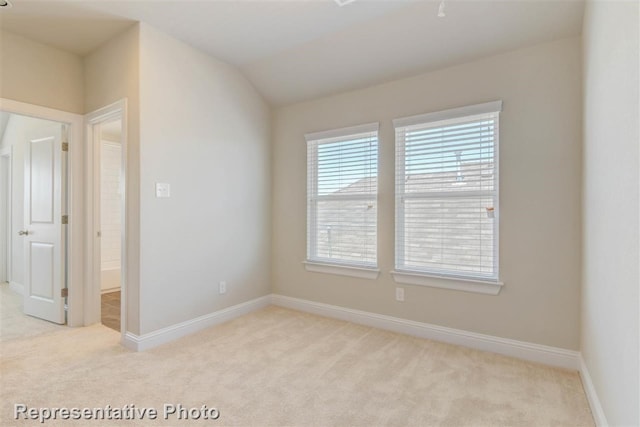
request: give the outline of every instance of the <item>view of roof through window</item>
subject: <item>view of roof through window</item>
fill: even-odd
[[[324,195],[339,192],[343,193],[356,186],[361,187],[364,182],[377,176],[378,156],[377,150],[372,150],[372,145],[377,145],[375,140],[367,136],[356,136],[352,139],[318,144],[318,195]]]

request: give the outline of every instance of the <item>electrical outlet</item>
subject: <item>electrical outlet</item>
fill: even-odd
[[[396,289],[396,301],[403,302],[405,298],[404,288],[398,287]]]
[[[159,198],[169,198],[170,196],[170,184],[166,183],[156,183],[156,197]]]
[[[225,294],[227,290],[227,285],[226,281],[222,281],[220,282],[219,283],[219,294]]]

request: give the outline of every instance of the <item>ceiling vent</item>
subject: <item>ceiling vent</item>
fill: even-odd
[[[334,0],[337,5],[341,7],[347,5],[356,1],[357,0]]]

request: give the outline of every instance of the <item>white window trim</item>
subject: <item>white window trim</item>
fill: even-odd
[[[331,130],[305,134],[304,136],[307,142],[317,140],[342,137],[360,133],[375,132],[379,132],[379,123],[377,122],[354,126]]]
[[[459,118],[463,117],[497,112],[502,111],[502,100],[484,103],[435,112],[394,119],[393,122],[394,128],[404,127],[432,122]]]
[[[441,275],[419,272],[411,272],[396,270],[390,272],[395,282],[404,284],[456,290],[477,293],[492,295],[498,295],[505,284],[501,281],[489,279],[483,280],[459,276]],[[441,278],[446,282],[439,282]]]
[[[322,263],[314,261],[303,261],[306,271],[339,275],[374,280],[378,278],[380,270],[376,268],[359,267],[349,264],[326,263]]]
[[[360,278],[371,279],[377,279],[379,272],[377,258],[375,265],[369,266],[358,263],[338,262],[334,263],[316,259],[306,259],[303,263],[307,271],[341,275]],[[351,135],[372,132],[376,132],[378,140],[378,151],[379,149],[379,122],[364,124],[336,129],[305,134],[304,136],[307,143],[323,139],[339,138]],[[307,240],[307,258],[310,253],[309,246],[310,242]],[[378,170],[379,166],[380,157],[378,152]],[[376,233],[378,230],[378,222],[376,222]],[[379,197],[376,192],[376,204]]]
[[[505,284],[499,279],[499,221],[500,209],[498,208],[494,230],[494,243],[496,247],[495,254],[498,267],[497,278],[484,278],[475,275],[467,277],[462,275],[444,274],[428,271],[407,271],[396,268],[390,272],[396,283],[455,290],[493,295],[498,295]],[[469,116],[502,112],[502,100],[490,102],[400,118],[393,120],[394,129],[438,121],[452,120]],[[495,137],[495,162],[498,166],[495,170],[495,181],[499,184],[499,133]],[[397,234],[395,238],[395,263],[398,264],[397,251]],[[496,186],[496,206],[499,206],[499,186]],[[396,168],[399,167],[397,157],[396,159]],[[396,222],[398,212],[396,204]]]

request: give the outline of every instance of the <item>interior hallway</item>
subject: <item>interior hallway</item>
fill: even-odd
[[[121,292],[119,291],[101,294],[101,322],[103,325],[120,332],[120,324]]]

